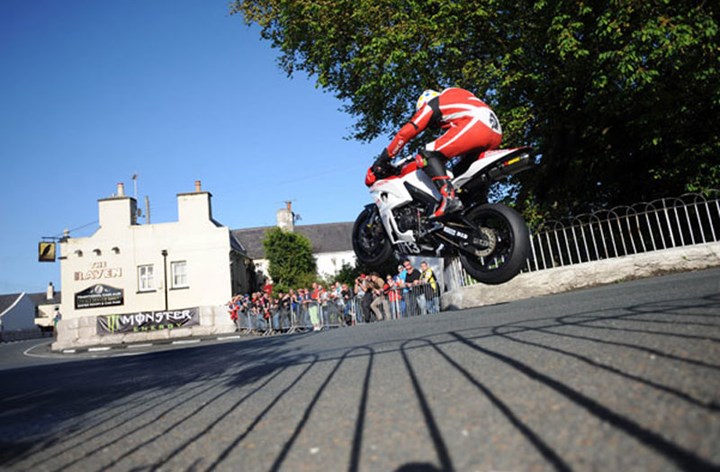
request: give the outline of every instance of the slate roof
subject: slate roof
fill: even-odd
[[[5,311],[13,305],[21,294],[19,292],[14,294],[0,295],[0,314],[4,313]]]
[[[351,231],[352,233],[353,222],[341,222],[339,223],[333,223],[310,225],[295,226],[293,231],[307,237],[311,241],[314,254],[319,254],[333,252],[337,252],[352,251]],[[248,255],[252,259],[265,259],[264,249],[262,242],[265,236],[265,231],[274,228],[273,226],[233,230],[232,233],[241,243],[246,250]]]
[[[35,307],[42,305],[61,305],[61,296],[60,292],[56,292],[54,298],[50,300],[47,300],[46,293],[42,292],[41,293],[25,294],[31,301]],[[0,314],[12,306],[20,296],[22,293],[16,293],[14,294],[6,294],[0,295]]]
[[[246,251],[245,247],[243,245],[234,234],[231,230],[230,235],[230,245],[232,250],[245,254],[247,254]]]
[[[62,292],[56,291],[53,298],[49,300],[47,298],[47,294],[43,292],[39,293],[27,294],[30,298],[35,306],[46,305],[60,305],[62,300],[61,293]]]
[[[247,256],[253,259],[264,259],[264,249],[262,243],[266,230],[273,227],[259,227],[257,228],[253,228],[236,230],[232,230],[232,234],[241,244],[245,248]]]

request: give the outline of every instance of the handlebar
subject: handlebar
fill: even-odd
[[[391,161],[390,165],[395,168],[400,168],[410,161],[414,159],[414,157],[411,153],[411,155],[407,155],[403,157],[397,157]]]

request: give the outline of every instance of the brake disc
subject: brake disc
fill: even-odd
[[[497,244],[497,238],[496,234],[492,229],[484,227],[479,227],[478,231],[481,237],[473,236],[472,244],[475,249],[474,254],[479,257],[485,257],[493,253]]]

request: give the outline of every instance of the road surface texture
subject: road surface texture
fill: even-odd
[[[0,346],[0,468],[4,470],[233,471],[293,470],[306,471],[393,471],[720,470],[720,269],[636,281],[481,308],[315,333],[233,340],[162,350],[125,349],[92,354],[59,355],[25,342]]]

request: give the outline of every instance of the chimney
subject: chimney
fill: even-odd
[[[202,191],[201,180],[195,180],[195,192],[181,193],[177,195],[178,199],[178,218],[179,222],[184,222],[194,224],[201,224],[204,222],[209,222],[213,224],[211,205],[211,194],[206,191]]]
[[[52,282],[49,282],[47,289],[46,295],[46,299],[49,300],[51,300],[55,298],[55,293],[54,286]]]
[[[294,231],[294,214],[292,210],[292,201],[286,201],[286,208],[278,210],[276,214],[277,226],[284,230],[290,231]]]
[[[135,198],[125,196],[124,183],[118,183],[116,195],[98,201],[99,206],[98,210],[99,214],[99,224],[101,228],[112,231],[129,226],[137,224],[137,207]]]

